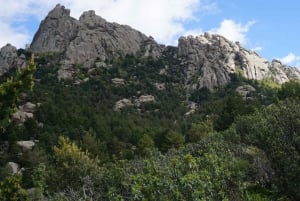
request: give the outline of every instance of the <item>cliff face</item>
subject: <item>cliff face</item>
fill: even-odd
[[[186,37],[181,37],[179,40],[178,51],[178,55],[186,60],[186,72],[187,82],[191,84],[193,88],[201,88],[203,87],[212,88],[224,85],[231,81],[232,74],[239,74],[249,79],[261,80],[266,79],[270,79],[277,83],[283,83],[289,81],[290,78],[300,80],[299,71],[298,69],[289,67],[282,65],[280,61],[274,60],[270,62],[260,56],[256,53],[245,49],[238,44],[240,43],[234,43],[219,35],[213,35],[206,33],[204,35],[193,37],[192,36]]]
[[[79,64],[83,67],[88,68],[92,66],[96,60],[104,61],[129,54],[139,54],[146,57],[159,57],[162,51],[163,47],[157,44],[153,39],[130,27],[125,25],[120,25],[116,23],[110,23],[101,17],[96,15],[94,11],[88,11],[83,13],[78,20],[70,17],[70,10],[58,4],[53,10],[49,12],[48,16],[42,21],[38,31],[35,35],[30,48],[34,53],[49,52],[63,53],[62,65],[66,70],[75,65]]]
[[[104,19],[96,15],[94,11],[87,11],[82,14],[78,20],[70,16],[70,10],[58,4],[41,23],[38,31],[35,35],[30,48],[33,52],[37,53],[54,52],[62,54],[61,64],[61,68],[58,72],[59,79],[71,79],[78,66],[85,68],[90,68],[96,63],[94,61],[103,62],[127,55],[134,55],[144,57],[151,57],[156,58],[160,57],[168,51],[165,47],[156,43],[152,37],[148,37],[142,33],[128,26],[108,22]],[[205,87],[212,89],[216,87],[222,86],[230,82],[234,74],[238,74],[250,79],[262,80],[265,79],[270,79],[277,83],[283,83],[291,79],[300,80],[300,70],[282,65],[280,61],[274,60],[270,62],[260,56],[256,53],[241,47],[239,43],[234,43],[219,35],[206,34],[195,37],[181,37],[178,44],[177,53],[173,56],[180,59],[185,67],[186,85],[193,89],[197,89]]]
[[[31,44],[30,49],[34,52],[64,52],[67,48],[71,40],[75,37],[78,30],[78,24],[76,20],[70,16],[70,10],[63,7],[65,6],[57,5],[47,16],[41,23],[38,30],[35,35]]]

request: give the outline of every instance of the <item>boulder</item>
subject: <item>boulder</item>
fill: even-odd
[[[0,49],[0,76],[7,72],[11,69],[15,68],[24,69],[26,66],[26,56],[23,54],[22,53],[19,57],[17,54],[17,48],[14,46],[10,44],[7,44]]]
[[[34,116],[33,114],[36,109],[37,105],[30,102],[28,102],[23,105],[19,106],[18,110],[11,115],[11,119],[17,123],[19,125],[23,125],[24,122],[29,118],[33,118]]]
[[[137,107],[138,107],[143,103],[147,103],[156,101],[155,100],[155,99],[153,95],[141,95],[139,98],[135,99],[135,101],[134,102]]]
[[[237,87],[235,91],[242,96],[244,100],[246,100],[249,94],[256,91],[256,90],[253,86],[249,85],[243,85],[238,87]]]
[[[35,141],[29,140],[31,141],[18,141],[15,143],[19,146],[23,153],[28,151],[32,150],[32,149],[35,145]]]
[[[16,47],[11,45],[12,44],[8,44],[4,46],[0,49],[0,76],[9,71],[9,69],[16,67],[17,63],[18,56],[17,55],[17,51]]]
[[[36,104],[30,103],[32,102],[28,102],[21,106],[21,109],[25,112],[29,113],[33,113],[36,109]]]
[[[19,174],[20,172],[20,168],[19,164],[18,164],[14,162],[8,162],[7,165],[8,170],[10,174],[14,175],[15,174]]]
[[[131,106],[133,105],[131,101],[131,100],[125,98],[123,99],[122,99],[116,102],[114,108],[115,111],[118,111],[125,107]]]
[[[31,113],[26,112],[22,111],[18,110],[20,111],[17,111],[11,115],[11,119],[17,123],[18,125],[22,125],[28,118],[33,118],[33,114]]]
[[[198,107],[197,103],[190,101],[189,101],[185,103],[186,105],[187,110],[188,110],[185,114],[185,116],[188,116],[196,112],[196,111]]]
[[[125,80],[121,78],[115,78],[111,79],[112,83],[117,86],[120,86],[125,84]]]

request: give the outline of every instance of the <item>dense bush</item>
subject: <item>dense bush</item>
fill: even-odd
[[[24,189],[34,189],[35,199],[62,200],[238,200],[299,200],[300,178],[299,170],[300,156],[300,123],[299,82],[284,83],[281,88],[269,88],[264,84],[239,77],[233,77],[232,83],[218,89],[187,90],[184,84],[184,68],[167,55],[159,59],[139,58],[129,55],[109,62],[109,68],[96,68],[91,71],[78,67],[78,73],[73,76],[80,81],[89,76],[89,80],[78,85],[71,81],[57,81],[57,71],[60,67],[58,55],[42,54],[37,61],[39,65],[34,74],[36,82],[33,91],[28,90],[32,86],[34,67],[33,63],[23,71],[18,71],[16,75],[0,85],[1,133],[1,166],[0,199],[5,200],[26,200],[34,198]],[[26,121],[22,127],[9,121],[9,116],[23,100],[41,104],[33,118]],[[153,95],[156,101],[127,107],[119,111],[114,110],[115,101],[126,98],[133,102],[142,95]],[[16,140],[39,140],[33,150],[20,154],[15,142]],[[256,90],[245,100],[235,90],[239,85],[252,84]],[[24,168],[22,175],[9,175],[6,166],[8,161],[15,161]],[[125,80],[124,85],[116,85],[112,83],[112,78],[121,78]],[[188,115],[190,101],[194,101],[197,108],[194,112]],[[156,83],[163,83],[165,89],[160,90],[155,87]]]

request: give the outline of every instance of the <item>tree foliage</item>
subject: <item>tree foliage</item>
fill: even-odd
[[[33,74],[36,69],[36,67],[34,61],[34,56],[31,57],[33,58],[29,61],[24,69],[17,69],[16,75],[12,77],[7,79],[4,83],[0,84],[0,129],[2,133],[5,130],[9,124],[10,120],[10,116],[15,110],[17,106],[17,104],[20,100],[20,97],[21,93],[25,92],[28,90],[32,90],[34,84],[33,75]]]
[[[78,85],[71,81],[57,81],[60,54],[40,54],[36,62],[40,65],[36,71],[33,61],[29,62],[26,69],[17,71],[15,76],[0,84],[1,133],[5,130],[10,137],[0,136],[2,141],[9,141],[8,146],[0,140],[1,171],[8,161],[15,161],[24,169],[22,178],[17,175],[9,176],[2,171],[0,198],[7,199],[25,200],[29,197],[24,188],[36,188],[39,196],[31,199],[66,200],[229,200],[240,201],[299,200],[300,127],[299,84],[295,82],[284,83],[281,88],[270,88],[255,81],[247,80],[241,77],[233,78],[231,83],[218,89],[186,90],[184,79],[184,67],[170,55],[156,59],[136,57],[129,55],[108,62],[108,68],[99,68],[95,65],[89,69],[78,68],[73,76]],[[9,123],[9,117],[18,104],[20,95],[31,88],[33,83],[33,73],[37,81],[33,90],[27,93],[26,101],[42,104],[34,114],[34,119],[27,120],[22,127]],[[156,98],[154,102],[128,106],[118,111],[113,110],[116,101],[126,98],[133,102],[142,95],[152,95]],[[34,148],[26,153],[20,154],[14,140],[35,139],[39,141]],[[256,90],[243,99],[236,91],[236,87],[250,83]],[[198,107],[193,113],[186,115],[190,101]],[[112,81],[113,78],[124,78],[124,85],[115,85]],[[165,89],[156,89],[158,83],[163,84]]]
[[[54,157],[56,166],[55,167],[55,172],[58,178],[64,178],[64,180],[60,182],[58,186],[67,187],[77,187],[80,183],[82,178],[86,176],[90,176],[97,171],[99,162],[97,158],[92,159],[87,151],[82,151],[80,147],[79,147],[73,142],[72,142],[67,138],[59,137],[58,142],[58,146],[54,146]]]

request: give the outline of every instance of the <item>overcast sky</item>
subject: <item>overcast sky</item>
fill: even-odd
[[[58,2],[71,10],[71,16],[78,18],[84,10],[95,10],[97,15],[101,16],[109,21],[117,22],[121,24],[127,24],[134,28],[154,37],[159,43],[176,45],[178,37],[185,35],[198,35],[207,32],[217,33],[222,35],[233,41],[238,41],[245,47],[256,51],[261,55],[270,60],[274,58],[279,59],[286,64],[294,66],[300,67],[300,43],[298,39],[300,35],[300,1],[294,0],[274,0],[270,1],[254,0],[249,1],[243,0],[83,0],[61,0],[56,2],[47,0],[0,0],[0,47],[8,43],[10,43],[20,48],[24,48],[25,44],[30,43],[38,27],[40,22]]]

